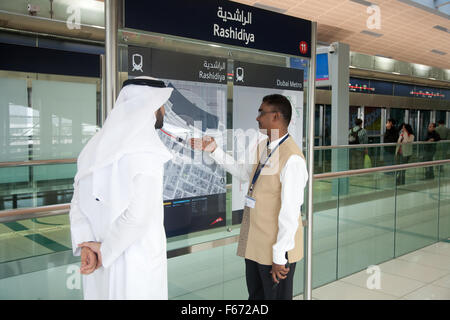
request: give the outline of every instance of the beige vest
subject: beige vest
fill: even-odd
[[[303,154],[292,138],[290,136],[273,154],[269,160],[268,165],[264,167],[254,187],[252,196],[256,201],[255,208],[251,208],[245,207],[240,232],[237,255],[264,265],[272,265],[273,259],[273,251],[272,246],[277,242],[278,226],[278,218],[281,207],[281,189],[280,174],[290,156],[294,155],[298,155],[304,158]],[[297,262],[303,258],[303,227],[300,215],[299,220],[299,225],[295,237],[295,246],[292,250],[288,252],[288,261],[291,263]],[[266,139],[258,147],[258,162],[262,153],[265,160]],[[255,172],[259,164],[255,164],[250,178],[253,178]]]

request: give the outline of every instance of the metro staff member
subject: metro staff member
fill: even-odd
[[[264,97],[256,119],[261,131],[267,131],[268,138],[250,148],[250,163],[239,164],[216,145],[214,138],[206,136],[202,139],[191,139],[191,148],[200,149],[211,153],[212,158],[234,176],[243,182],[249,181],[250,185],[246,200],[241,227],[237,255],[245,258],[247,287],[249,294],[249,300],[277,299],[292,300],[293,294],[293,281],[296,263],[303,258],[303,227],[300,213],[304,195],[304,190],[308,177],[305,159],[300,149],[288,133],[288,128],[292,114],[292,107],[288,99],[281,95],[275,94]]]

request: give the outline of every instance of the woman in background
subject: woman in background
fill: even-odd
[[[412,152],[413,147],[411,143],[414,141],[414,136],[412,128],[409,124],[404,124],[400,127],[402,128],[397,142],[398,143],[395,154],[396,154],[397,162],[400,164],[404,164],[409,162]],[[397,185],[405,185],[405,170],[399,170],[397,178]]]

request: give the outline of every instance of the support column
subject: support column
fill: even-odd
[[[118,48],[117,44],[118,30],[118,0],[105,0],[105,31],[106,33],[105,38],[106,74],[105,83],[106,81],[106,116],[111,112],[118,94]]]
[[[331,135],[331,145],[348,145],[349,119],[349,78],[350,50],[348,44],[340,43],[333,43],[336,48],[335,53],[329,54],[330,66],[331,71],[330,75],[332,87],[332,112]],[[348,170],[349,166],[348,149],[332,149],[332,171],[341,171]],[[348,179],[345,178],[337,180],[333,180],[332,185],[332,189],[333,195],[344,194],[348,194]],[[341,184],[338,186],[339,180]]]

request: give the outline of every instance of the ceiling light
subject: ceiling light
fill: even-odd
[[[104,11],[104,3],[100,1],[90,0],[79,0],[74,3],[76,1],[70,0],[60,0],[59,2],[66,5],[71,6],[77,7],[83,9],[94,11]]]
[[[447,28],[439,25],[435,25],[437,26],[432,27],[438,30],[443,31],[449,33],[450,33],[450,30]]]
[[[371,2],[364,0],[350,0],[350,1],[366,6],[372,6],[373,4]]]
[[[386,56],[378,54],[377,54],[374,56],[381,58],[387,59],[391,59],[392,61],[392,57],[390,56]]]
[[[382,34],[366,30],[361,31],[362,34],[364,34],[375,37],[380,37],[384,35]]]
[[[431,52],[436,54],[443,55],[447,54],[447,53],[436,49],[432,49]]]
[[[428,66],[419,64],[414,64],[415,67],[420,70],[426,71],[430,69],[432,67]]]
[[[280,13],[284,13],[288,10],[287,9],[283,9],[267,5],[256,2],[253,6],[256,7],[267,10]]]

